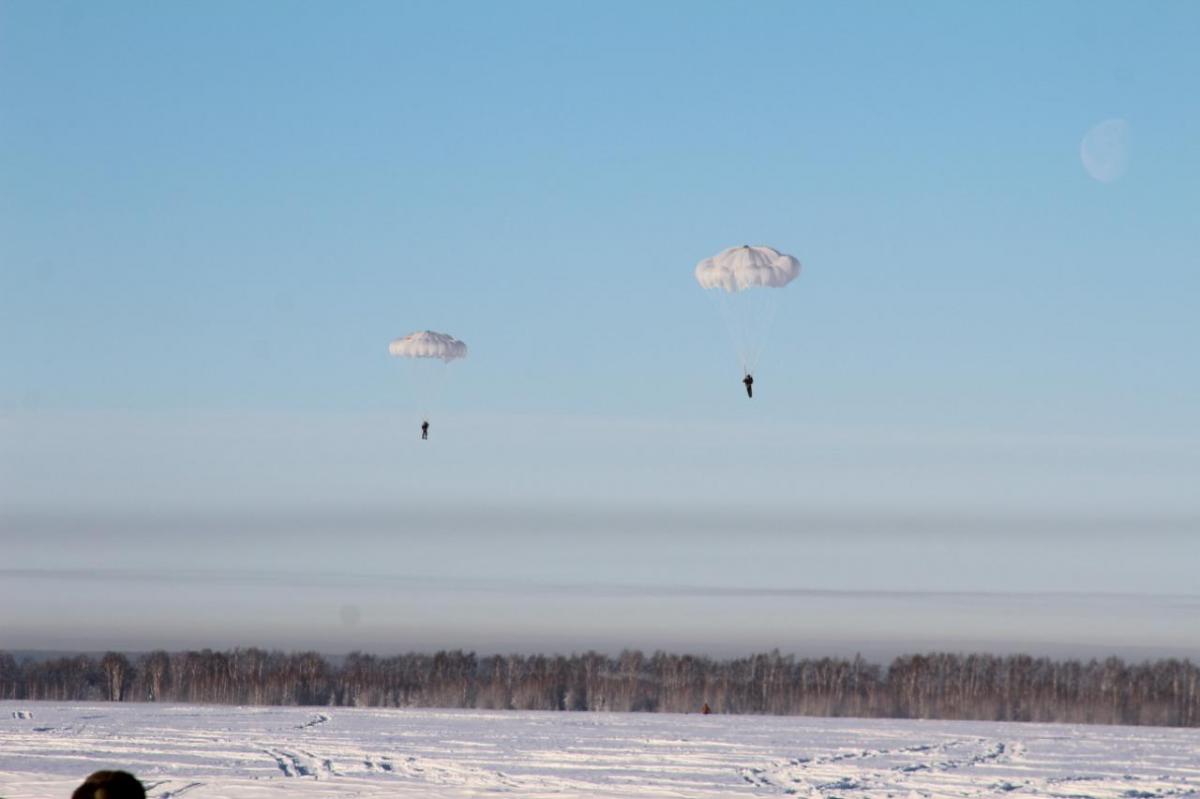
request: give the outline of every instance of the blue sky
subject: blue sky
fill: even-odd
[[[0,536],[8,553],[0,595],[16,645],[261,643],[382,649],[457,643],[500,648],[605,646],[903,648],[908,644],[1194,650],[1199,630],[1189,604],[1200,550],[1200,380],[1195,365],[1200,249],[1200,106],[1194,101],[1200,10],[1191,3],[837,4],[280,3],[179,5],[0,2]],[[695,261],[742,242],[771,244],[802,259],[806,272],[786,290],[750,403],[740,392],[739,371],[717,314],[690,277]],[[418,442],[406,372],[386,356],[387,340],[422,327],[449,332],[471,344],[471,358],[456,366],[429,443]],[[1085,132],[1110,117],[1129,121],[1129,172],[1111,184],[1091,179],[1078,158]],[[178,599],[162,578],[188,569],[187,591],[222,595],[239,613]],[[1031,596],[1050,597],[1036,629],[1015,632],[1004,619]],[[97,573],[107,602],[92,606],[64,591],[85,569]],[[64,596],[40,615],[12,609],[33,591]],[[1079,597],[1126,594],[1127,613]],[[147,617],[139,608],[150,591],[168,611]]]

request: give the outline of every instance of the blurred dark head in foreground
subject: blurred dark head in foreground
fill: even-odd
[[[89,776],[72,794],[72,799],[145,799],[146,795],[143,785],[130,773],[123,771],[97,771]]]

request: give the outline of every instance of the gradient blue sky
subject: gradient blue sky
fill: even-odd
[[[499,649],[665,646],[727,652],[772,645],[795,651],[887,651],[928,646],[1200,654],[1200,374],[1196,367],[1200,281],[1200,7],[1193,3],[752,3],[107,3],[0,2],[0,630],[8,647],[266,644],[388,650],[454,645]],[[750,403],[718,315],[690,277],[697,260],[742,242],[767,243],[799,256],[807,270],[786,292]],[[405,373],[385,354],[388,339],[427,327],[467,340],[429,443],[419,443]],[[1079,141],[1094,124],[1117,116],[1131,126],[1130,169],[1119,182],[1098,183],[1080,165]]]

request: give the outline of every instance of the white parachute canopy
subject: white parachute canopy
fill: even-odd
[[[727,249],[698,263],[695,269],[696,281],[705,289],[719,288],[728,293],[733,293],[756,287],[769,288],[782,288],[798,276],[801,268],[800,262],[792,256],[780,252],[770,247],[744,245]]]
[[[433,410],[439,405],[444,390],[450,363],[467,357],[468,349],[465,343],[447,334],[424,330],[393,340],[389,345],[389,354],[401,359],[406,365],[412,395],[423,420],[428,421]]]
[[[792,282],[801,272],[799,259],[768,246],[744,246],[727,249],[698,263],[694,271],[697,283],[715,298],[735,345],[744,374],[752,374],[766,342],[767,335],[778,305],[780,289]]]
[[[412,333],[389,343],[389,353],[395,357],[416,358],[437,358],[446,362],[467,357],[467,347],[465,343],[446,334],[427,330]]]

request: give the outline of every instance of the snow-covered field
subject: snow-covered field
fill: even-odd
[[[771,796],[907,797],[1026,796],[1143,799],[1200,796],[1200,730],[945,722],[687,715],[231,707],[0,702],[0,798],[67,797],[84,775],[101,768],[126,768],[144,779],[154,797],[451,797],[505,794],[514,796],[637,797]]]

